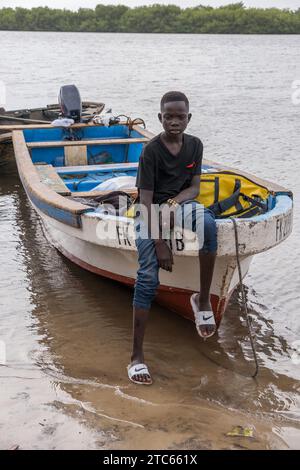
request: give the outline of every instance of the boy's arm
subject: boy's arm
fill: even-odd
[[[194,175],[191,181],[191,185],[187,188],[180,192],[177,196],[173,198],[178,204],[180,204],[186,201],[197,198],[199,194],[200,190],[200,175]]]

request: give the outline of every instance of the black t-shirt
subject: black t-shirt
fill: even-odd
[[[200,139],[194,136],[188,134],[184,134],[182,147],[178,155],[172,155],[162,141],[159,135],[153,138],[144,148],[140,160],[137,178],[137,189],[154,190],[153,203],[160,204],[177,195],[183,190],[189,187],[193,176],[201,174],[202,159],[203,151],[203,145]]]

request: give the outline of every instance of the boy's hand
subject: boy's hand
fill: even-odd
[[[155,241],[155,245],[156,253],[159,265],[159,267],[167,271],[172,272],[172,265],[174,264],[172,251],[171,250],[165,241],[160,239]]]

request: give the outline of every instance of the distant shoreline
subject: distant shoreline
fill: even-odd
[[[260,8],[246,8],[241,1],[234,4],[216,8],[201,6],[183,9],[174,5],[155,5],[132,8],[122,5],[98,5],[95,9],[81,8],[77,11],[53,9],[46,7],[39,7],[30,9],[22,8],[0,8],[0,31],[56,32],[111,33],[140,33],[163,34],[217,34],[252,35],[256,34],[269,35],[300,35],[300,9],[292,10],[273,8],[264,9]]]

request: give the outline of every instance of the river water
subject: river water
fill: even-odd
[[[206,158],[237,167],[290,188],[295,196],[294,232],[287,241],[269,252],[256,256],[245,282],[249,309],[253,320],[261,372],[256,381],[250,378],[253,367],[246,324],[240,306],[239,294],[234,295],[217,336],[204,343],[198,337],[192,324],[154,304],[146,337],[146,359],[150,366],[155,382],[152,387],[139,387],[128,382],[125,367],[129,360],[131,341],[131,290],[86,272],[66,260],[46,241],[38,218],[29,205],[19,180],[13,171],[0,172],[0,350],[2,361],[0,368],[0,450],[16,445],[23,449],[148,449],[171,448],[198,449],[300,449],[300,421],[299,394],[300,360],[296,351],[300,340],[300,232],[299,187],[300,109],[291,84],[300,78],[300,36],[157,35],[0,32],[0,79],[6,86],[7,109],[40,106],[56,101],[59,88],[62,84],[76,83],[84,99],[103,101],[118,114],[123,113],[144,118],[149,129],[157,133],[160,129],[157,116],[161,94],[171,89],[183,90],[189,96],[193,115],[189,130],[203,139]],[[226,436],[237,425],[253,428],[253,438]]]

